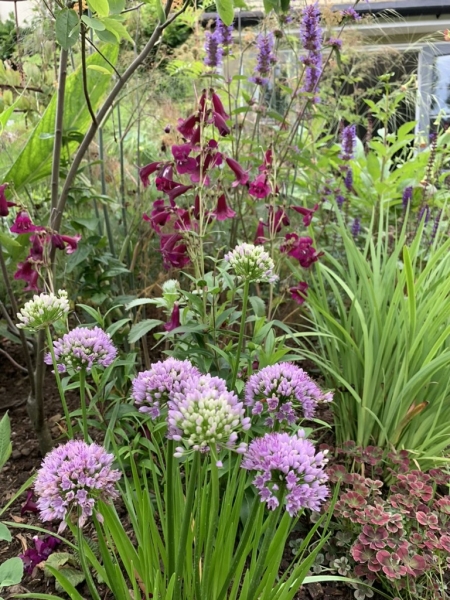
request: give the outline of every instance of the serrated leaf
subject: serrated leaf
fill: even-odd
[[[0,422],[0,469],[4,465],[9,458],[11,451],[11,430],[10,421],[8,413],[5,413]]]
[[[8,528],[4,523],[0,523],[0,540],[3,541],[10,542],[12,541],[12,537],[11,533]]]
[[[101,20],[83,15],[82,17],[82,21],[90,28],[96,31],[101,31],[105,30],[105,26],[103,22]]]
[[[19,584],[23,577],[23,562],[19,557],[14,557],[7,560],[0,565],[0,588]]]
[[[106,17],[109,13],[109,5],[108,0],[87,0],[87,3],[90,9],[95,13],[102,17]]]
[[[126,28],[123,24],[116,20],[111,18],[106,18],[102,20],[107,30],[117,37],[117,40],[125,39],[133,44],[134,40],[131,37]]]
[[[146,319],[132,326],[129,333],[128,338],[129,343],[134,343],[140,339],[146,334],[150,331],[163,323],[163,321],[156,319]]]
[[[51,172],[51,161],[53,149],[53,137],[46,139],[40,139],[43,134],[54,133],[57,99],[54,95],[23,149],[3,180],[14,184],[14,189],[18,191],[24,186],[48,176]],[[91,122],[91,117],[87,108],[83,90],[82,73],[80,66],[76,71],[67,77],[63,129],[64,133],[74,129],[84,134]],[[91,103],[94,110],[98,107],[102,98],[108,89],[109,80],[101,74],[94,71],[87,71],[87,87]],[[102,54],[114,65],[118,55],[118,46],[110,46],[102,48]],[[87,57],[87,65],[102,65],[106,67],[108,63],[97,53]],[[72,153],[78,145],[78,141],[71,141],[66,147]]]
[[[8,251],[14,248],[20,248],[20,244],[15,240],[15,238],[8,234],[4,232],[0,231],[0,245],[4,247]]]
[[[232,24],[234,17],[233,0],[216,0],[217,11],[223,23],[228,26]]]
[[[78,40],[80,29],[80,22],[77,13],[72,9],[66,9],[61,10],[56,16],[55,29],[56,40],[61,47],[65,50],[68,50],[75,45]]]

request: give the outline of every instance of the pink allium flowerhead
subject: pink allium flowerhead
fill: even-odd
[[[110,335],[97,326],[91,329],[84,327],[77,327],[66,334],[61,338],[53,342],[58,371],[65,372],[68,370],[80,371],[84,369],[89,373],[94,366],[105,368],[111,365],[117,355],[117,350],[113,344]],[[52,358],[49,352],[45,357],[46,364],[52,365]]]
[[[94,443],[88,444],[79,440],[72,440],[54,449],[45,457],[39,470],[34,484],[34,488],[38,499],[37,504],[40,511],[40,516],[43,521],[60,520],[59,532],[65,529],[65,518],[74,510],[78,515],[78,524],[81,528],[93,513],[97,500],[107,502],[119,497],[114,484],[121,478],[120,472],[111,468],[114,458],[113,454],[107,454],[104,448]]]
[[[243,459],[242,468],[259,472],[252,482],[258,490],[262,501],[267,503],[269,509],[274,510],[284,498],[286,509],[290,516],[295,516],[304,508],[308,508],[314,511],[319,511],[322,503],[330,493],[325,483],[328,478],[324,470],[326,462],[325,453],[320,452],[316,454],[313,444],[305,438],[305,434],[302,429],[292,435],[285,433],[270,433],[252,441]],[[283,493],[285,489],[287,493],[283,499]]]
[[[331,393],[324,393],[305,371],[293,364],[286,362],[268,366],[251,376],[245,387],[245,404],[252,407],[252,413],[258,415],[263,413],[268,416],[266,424],[273,427],[276,421],[292,424],[296,422],[298,417],[298,409],[300,408],[305,418],[313,418],[318,402],[329,402],[333,399]]]
[[[169,401],[172,401],[175,393],[184,393],[185,388],[193,378],[197,378],[201,376],[200,371],[187,360],[182,361],[172,358],[168,358],[167,360],[154,363],[149,370],[139,373],[132,383],[132,396],[141,413],[148,413],[152,419],[158,418]]]
[[[191,379],[184,391],[173,395],[174,400],[169,405],[168,421],[169,425],[169,437],[177,441],[183,441],[188,450],[207,452],[211,449],[218,450],[222,448],[232,449],[240,453],[246,451],[246,443],[238,443],[238,434],[250,428],[250,419],[245,416],[245,410],[243,404],[234,393],[227,390],[224,382],[221,378],[206,376]],[[175,456],[181,456],[186,453],[186,448],[177,447]]]

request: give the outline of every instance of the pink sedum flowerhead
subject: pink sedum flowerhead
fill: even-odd
[[[266,422],[269,426],[273,427],[276,421],[292,424],[297,422],[299,408],[305,418],[313,418],[318,402],[330,402],[332,398],[332,393],[324,393],[305,371],[290,363],[285,362],[265,367],[251,376],[245,387],[245,404],[252,407],[252,413],[258,415],[263,413],[268,415]]]
[[[167,360],[154,363],[149,370],[139,373],[132,383],[132,396],[141,413],[148,413],[152,419],[158,418],[169,401],[173,400],[174,394],[179,393],[184,393],[186,386],[192,378],[200,377],[200,371],[187,360],[182,361],[172,358],[168,358]]]
[[[84,369],[89,373],[94,366],[106,368],[111,365],[117,355],[117,350],[113,344],[110,335],[97,326],[91,329],[83,327],[77,327],[66,334],[61,338],[53,342],[58,371],[65,372],[68,370],[80,371]],[[50,365],[52,364],[52,358],[50,353],[45,356],[45,362]]]
[[[261,245],[255,245],[246,243],[242,243],[234,248],[234,250],[225,255],[224,260],[229,263],[232,269],[239,278],[243,280],[247,280],[251,282],[266,282],[273,283],[277,281],[279,277],[274,273],[275,266],[273,261],[267,252],[266,253]]]
[[[97,500],[106,501],[116,499],[118,495],[115,484],[121,477],[120,472],[111,468],[114,458],[113,454],[107,454],[103,447],[94,443],[88,444],[79,440],[72,440],[54,449],[45,457],[39,470],[34,485],[35,492],[38,497],[37,505],[40,511],[40,516],[43,521],[61,520],[60,533],[66,526],[65,519],[74,509],[78,514],[78,524],[81,528],[93,513]]]
[[[325,483],[329,479],[323,470],[326,463],[325,452],[316,453],[313,444],[305,438],[304,430],[299,430],[296,434],[290,435],[286,433],[270,433],[252,441],[245,455],[241,466],[245,469],[259,472],[252,482],[258,490],[262,502],[266,502],[267,506],[270,510],[275,510],[283,499],[289,516],[295,516],[304,508],[308,508],[314,511],[319,511],[322,503],[330,493]]]

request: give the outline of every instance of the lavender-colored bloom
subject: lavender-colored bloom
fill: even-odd
[[[412,199],[413,191],[413,186],[409,186],[404,189],[402,197],[402,204],[404,211],[406,211]]]
[[[341,194],[337,194],[336,197],[336,202],[338,206],[339,209],[341,210],[345,202],[345,197]]]
[[[327,45],[328,46],[336,50],[340,50],[342,47],[343,42],[341,39],[332,37],[328,39],[326,43]]]
[[[94,443],[88,444],[80,440],[72,440],[54,449],[45,457],[39,470],[34,484],[34,488],[38,498],[37,504],[40,511],[40,517],[43,521],[62,520],[58,531],[61,532],[66,526],[65,519],[73,509],[78,515],[78,525],[82,528],[88,518],[92,515],[97,501],[102,500],[106,502],[119,496],[114,486],[121,476],[120,472],[111,468],[115,455],[106,453],[104,448]]]
[[[186,385],[192,378],[198,378],[201,374],[199,370],[191,364],[189,360],[182,361],[172,358],[168,358],[167,360],[154,363],[149,370],[139,373],[132,383],[132,396],[141,413],[148,413],[153,420],[160,416],[162,410],[171,399],[172,401],[174,393],[184,393]]]
[[[433,226],[430,239],[432,243],[435,239],[440,224],[442,213],[442,209],[438,210],[438,211],[433,223]]]
[[[242,463],[242,468],[259,472],[252,482],[258,490],[262,502],[266,502],[269,509],[274,510],[284,500],[287,512],[291,516],[295,516],[304,508],[308,508],[314,511],[319,511],[321,505],[330,492],[325,484],[328,478],[324,471],[324,466],[326,462],[325,452],[316,453],[313,444],[305,438],[305,431],[301,430],[291,436],[286,433],[270,433],[261,438],[257,438],[252,441]]]
[[[245,410],[243,404],[233,392],[227,391],[224,381],[216,377],[204,376],[196,380],[192,380],[183,393],[174,394],[174,401],[170,404],[168,417],[169,429],[169,437],[177,441],[183,441],[189,450],[205,452],[222,448],[234,449],[238,452],[244,452],[246,448],[246,443],[237,444],[238,434],[250,428],[250,419],[245,416]],[[182,456],[185,452],[184,448],[178,447],[175,456]]]
[[[252,407],[252,414],[268,413],[267,425],[273,426],[276,421],[292,424],[298,419],[295,411],[300,405],[305,418],[313,418],[318,402],[331,402],[332,394],[323,392],[304,370],[290,363],[284,362],[265,367],[251,376],[245,387],[245,404]]]
[[[305,67],[304,82],[302,91],[308,93],[313,93],[318,91],[318,85],[322,72],[322,30],[320,26],[320,13],[317,3],[306,7],[302,10],[302,19],[300,27],[300,34],[303,48],[308,51],[307,55],[301,59]],[[315,96],[313,101],[318,102],[319,98]]]
[[[350,20],[357,21],[361,20],[361,15],[352,7],[341,11],[341,16],[342,18],[346,18]]]
[[[418,215],[418,220],[419,224],[424,218],[424,222],[425,226],[429,221],[430,217],[430,209],[427,203],[420,208]]]
[[[59,372],[66,372],[68,368],[80,372],[83,368],[89,373],[94,366],[106,368],[111,365],[117,354],[117,350],[113,344],[110,335],[97,326],[91,329],[83,327],[77,327],[59,339],[53,342],[55,355],[57,366]],[[52,358],[49,352],[45,357],[46,364],[52,365]]]
[[[359,236],[361,229],[361,225],[360,220],[359,218],[355,218],[352,225],[351,229],[351,233],[354,238],[356,238]]]
[[[218,18],[217,16],[215,33],[217,33],[217,37],[219,42],[223,47],[227,48],[232,46],[233,42],[233,32],[234,30],[233,25],[227,26],[223,23],[219,16]]]
[[[351,192],[353,188],[353,172],[351,168],[352,167],[348,167],[345,174],[344,180],[344,184],[347,190]]]
[[[220,43],[220,38],[217,30],[213,33],[207,32],[206,37],[204,49],[205,49],[206,55],[204,59],[204,64],[209,67],[213,69],[217,68],[222,65],[223,49]]]
[[[353,158],[356,147],[356,125],[350,125],[343,128],[341,136],[341,150],[340,157],[344,160],[349,160]]]
[[[268,78],[272,66],[278,61],[274,52],[274,36],[271,32],[265,35],[260,33],[258,36],[256,42],[258,49],[257,63],[254,71],[255,75],[248,80],[258,85],[266,85],[268,82]]]

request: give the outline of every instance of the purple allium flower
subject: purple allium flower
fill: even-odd
[[[265,35],[260,33],[258,36],[256,42],[258,50],[257,63],[254,70],[255,75],[248,80],[258,85],[264,85],[268,83],[268,78],[272,66],[278,61],[274,52],[274,36],[271,32]]]
[[[302,91],[308,93],[313,93],[318,91],[318,83],[322,73],[322,30],[320,26],[320,13],[317,3],[306,7],[302,10],[302,19],[300,27],[300,34],[303,48],[308,51],[307,55],[301,59],[305,67],[304,83]],[[319,98],[316,96],[313,101],[318,102]]]
[[[117,354],[117,350],[113,344],[110,335],[105,332],[99,327],[95,327],[91,329],[84,327],[77,327],[66,334],[61,338],[53,342],[56,361],[59,372],[65,372],[69,369],[80,371],[85,368],[88,373],[95,366],[99,366],[105,368],[111,365]],[[52,365],[52,358],[49,352],[45,358],[46,364]]]
[[[300,430],[292,436],[286,433],[270,433],[261,438],[257,438],[252,441],[242,463],[242,468],[259,472],[252,482],[258,490],[262,501],[267,503],[269,509],[274,510],[284,498],[286,509],[290,516],[295,516],[304,508],[308,508],[314,511],[319,511],[321,505],[330,492],[325,484],[328,478],[324,471],[324,466],[326,462],[325,452],[315,453],[313,444],[305,438],[304,430]]]
[[[70,440],[69,442],[54,449],[45,457],[39,470],[34,484],[34,488],[38,499],[37,504],[40,511],[40,518],[44,521],[61,520],[59,533],[66,527],[65,519],[73,509],[78,514],[78,526],[82,528],[88,517],[92,516],[97,500],[109,501],[119,497],[114,485],[121,477],[120,472],[111,468],[115,455],[106,453],[104,448],[94,443],[88,444],[80,440]]]
[[[361,229],[361,225],[360,220],[359,218],[355,218],[352,225],[351,229],[351,233],[352,235],[355,239],[359,236]]]
[[[205,49],[206,55],[204,59],[204,64],[208,67],[215,69],[222,64],[223,49],[220,42],[220,36],[218,30],[213,33],[209,32],[206,33],[206,37],[204,49]]]
[[[253,407],[252,414],[268,413],[267,425],[273,426],[276,421],[292,424],[298,419],[294,409],[301,408],[305,418],[313,418],[318,402],[330,402],[332,398],[332,392],[324,393],[304,370],[290,363],[284,362],[265,367],[251,376],[245,387],[245,405]]]
[[[58,538],[50,535],[46,535],[41,538],[35,535],[33,539],[35,546],[34,548],[29,547],[24,554],[19,555],[24,564],[24,569],[27,574],[31,575],[35,567],[48,558],[56,549],[61,542]]]
[[[341,150],[340,157],[344,160],[349,160],[353,158],[356,145],[356,125],[350,125],[343,128],[341,136]]]
[[[183,393],[188,382],[193,378],[201,377],[200,371],[195,367],[188,360],[182,361],[172,358],[168,358],[167,360],[154,363],[149,370],[139,373],[132,383],[132,396],[141,413],[148,413],[153,420],[157,418],[161,415],[161,410],[169,401],[173,399],[173,394],[178,393]]]
[[[413,193],[413,186],[409,186],[404,189],[402,196],[402,205],[404,210],[406,211],[411,201]]]
[[[245,452],[246,444],[242,443],[237,445],[238,433],[249,429],[251,424],[249,418],[245,416],[245,410],[243,404],[233,392],[227,391],[224,381],[216,377],[204,376],[198,379],[193,379],[183,393],[174,394],[174,402],[170,403],[168,420],[170,432],[170,437],[178,441],[184,441],[189,450],[206,452],[212,449],[231,448],[239,452]],[[175,456],[182,456],[185,452],[185,448],[179,447]]]
[[[353,188],[353,172],[351,167],[347,167],[345,174],[344,181],[344,185],[347,190],[351,192]]]
[[[234,30],[233,25],[227,26],[223,23],[219,16],[216,20],[216,27],[215,32],[217,35],[218,40],[221,45],[226,48],[231,47],[233,43],[233,32]]]

